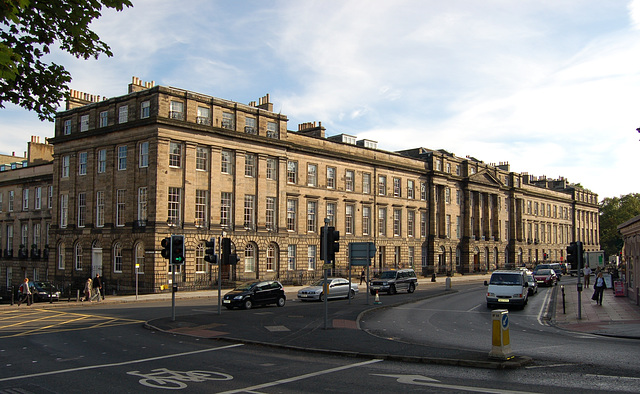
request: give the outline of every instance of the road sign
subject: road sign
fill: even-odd
[[[371,259],[375,257],[376,251],[375,243],[371,242],[353,242],[349,244],[349,261],[350,265],[355,266],[367,266],[371,265]]]

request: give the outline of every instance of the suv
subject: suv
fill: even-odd
[[[380,276],[371,280],[369,288],[372,295],[375,295],[377,291],[381,292],[385,291],[389,294],[394,294],[400,290],[405,290],[409,293],[414,292],[418,284],[416,275],[414,269],[401,269],[397,270],[383,271]]]
[[[277,281],[266,280],[264,281],[257,281],[247,282],[239,286],[233,290],[225,294],[223,298],[223,303],[227,309],[231,309],[235,307],[241,307],[245,309],[250,309],[255,305],[260,305],[275,304],[280,307],[284,307],[286,300],[285,293],[282,284]]]
[[[526,272],[521,270],[502,270],[493,272],[489,282],[485,281],[484,284],[488,287],[486,295],[486,300],[488,309],[498,305],[515,305],[524,308],[528,301],[528,282],[526,276]]]

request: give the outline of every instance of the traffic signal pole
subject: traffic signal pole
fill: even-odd
[[[324,262],[323,266],[324,278],[323,284],[324,302],[324,329],[326,330],[328,327],[328,277],[328,269],[326,268],[330,260],[329,261],[328,229],[328,225],[330,221],[327,217],[324,220],[325,225],[322,234],[323,239],[321,245],[323,250]]]

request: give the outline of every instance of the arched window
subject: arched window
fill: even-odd
[[[269,272],[275,271],[277,268],[277,258],[278,254],[277,249],[277,245],[273,243],[272,243],[267,246],[266,260],[266,270]]]
[[[83,250],[82,246],[79,241],[75,246],[74,251],[75,270],[79,271],[83,269],[82,258]]]
[[[195,263],[196,261],[195,268],[197,273],[202,273],[206,272],[206,266],[204,258],[205,254],[205,246],[204,241],[203,241],[196,246],[195,255]]]
[[[135,247],[135,264],[138,266],[137,269],[138,274],[143,274],[144,272],[145,252],[144,247],[142,242],[138,242]],[[134,269],[136,268],[134,265]]]
[[[255,261],[256,257],[255,248],[254,244],[250,243],[248,243],[245,248],[245,260],[244,258],[245,266],[245,272],[255,272]]]
[[[60,242],[58,245],[57,251],[58,269],[64,270],[65,268],[65,247],[63,242]]]
[[[120,243],[116,242],[114,245],[113,250],[113,262],[114,272],[117,273],[121,273],[122,271],[123,266],[122,247]]]

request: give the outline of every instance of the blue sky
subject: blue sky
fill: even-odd
[[[298,123],[321,121],[328,135],[345,133],[377,141],[379,148],[391,151],[420,147],[445,149],[461,157],[473,156],[487,163],[509,162],[512,171],[553,178],[562,176],[593,191],[603,198],[639,192],[640,136],[635,130],[640,124],[640,1],[553,0],[521,1],[424,0],[206,1],[133,0],[134,6],[121,12],[106,11],[91,27],[110,45],[115,56],[84,61],[56,51],[50,57],[72,73],[71,89],[108,97],[124,95],[132,77],[248,104],[269,92],[275,111],[289,116],[289,130],[297,130]],[[0,111],[0,154],[23,153],[31,135],[53,137],[53,123],[40,122],[35,114],[10,105]]]

